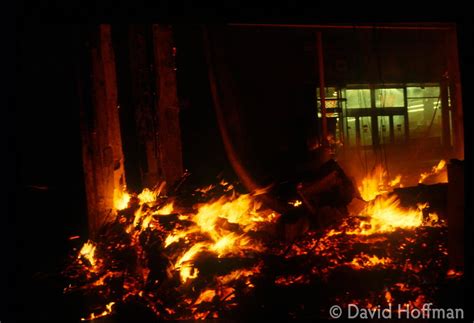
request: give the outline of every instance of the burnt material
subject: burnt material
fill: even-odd
[[[317,173],[313,174],[312,179],[299,184],[297,190],[305,205],[312,214],[316,214],[324,207],[337,209],[346,207],[357,194],[356,188],[351,180],[344,172],[335,160],[331,159],[323,164]]]

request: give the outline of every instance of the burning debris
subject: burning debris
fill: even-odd
[[[420,306],[427,301],[436,302],[437,286],[446,279],[459,279],[463,273],[448,271],[445,222],[436,214],[431,212],[427,204],[419,204],[417,208],[403,208],[391,188],[400,184],[400,177],[387,181],[384,169],[380,168],[361,182],[359,212],[345,216],[330,226],[312,227],[290,241],[281,238],[280,234],[285,215],[265,208],[259,201],[257,194],[240,194],[233,185],[225,182],[169,196],[162,194],[162,187],[154,191],[146,189],[138,195],[125,193],[117,194],[117,214],[114,221],[104,226],[95,241],[87,241],[76,255],[66,272],[72,283],[65,292],[81,292],[95,300],[85,319],[89,320],[111,314],[129,306],[137,306],[142,311],[163,319],[243,318],[265,316],[282,318],[315,317],[328,317],[327,310],[331,304],[357,304],[368,307],[395,302],[412,306]],[[315,190],[321,193],[316,185],[307,185],[300,192],[303,200],[292,199],[287,202],[292,209],[304,210],[305,202],[316,207],[317,213],[324,209],[323,200],[306,199],[310,190]],[[314,295],[314,290],[324,290],[325,295]]]
[[[427,178],[437,175],[441,175],[440,181],[446,182],[447,180],[446,165],[446,161],[444,160],[440,160],[438,164],[432,167],[431,171],[429,172],[424,172],[420,174],[420,178],[418,182],[420,184],[424,182]]]

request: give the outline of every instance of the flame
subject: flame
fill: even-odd
[[[151,203],[155,201],[157,196],[155,192],[152,191],[147,188],[144,188],[141,193],[137,196],[140,202],[140,204]]]
[[[436,213],[422,214],[427,204],[421,204],[415,209],[402,208],[397,195],[387,193],[402,182],[400,174],[390,181],[383,167],[378,167],[361,182],[360,193],[367,202],[359,214],[349,217],[322,232],[310,230],[290,244],[270,238],[279,227],[275,224],[280,214],[261,206],[257,195],[266,191],[261,190],[252,194],[237,194],[231,184],[225,182],[192,191],[192,195],[204,203],[190,205],[179,196],[169,197],[160,194],[161,190],[144,189],[140,194],[132,194],[138,202],[133,204],[134,215],[130,214],[131,208],[118,214],[113,228],[99,245],[88,240],[75,258],[81,274],[77,276],[82,288],[89,288],[101,297],[112,297],[115,302],[128,302],[131,296],[142,302],[161,319],[199,319],[224,318],[222,314],[238,305],[251,289],[262,281],[261,275],[267,275],[269,267],[264,253],[291,263],[304,261],[302,271],[294,272],[275,266],[275,275],[268,277],[279,288],[325,281],[335,268],[342,267],[346,270],[366,271],[391,269],[412,275],[425,271],[424,263],[416,262],[410,247],[417,244],[424,249],[427,244],[418,242],[418,228],[425,226],[437,226],[440,220]],[[388,304],[402,299],[401,293],[415,293],[414,297],[402,298],[408,304],[418,304],[423,298],[422,290],[416,286],[417,280],[410,281],[405,277],[397,277],[397,281],[376,290],[375,297],[353,300],[368,308],[385,300]],[[110,314],[115,303],[111,301],[102,313],[89,315],[89,320]],[[121,209],[129,207],[130,194],[122,192],[120,196]],[[446,257],[447,250],[443,244],[436,244],[434,250]],[[443,272],[450,279],[462,274],[453,271]],[[303,203],[297,199],[287,202],[294,207],[300,207]],[[124,268],[123,259],[132,259]],[[216,192],[224,195],[212,198]]]
[[[378,195],[389,192],[395,187],[400,185],[401,181],[401,175],[397,175],[394,179],[391,180],[387,179],[387,172],[381,165],[377,165],[372,172],[362,179],[361,184],[358,188],[362,198],[366,201],[370,201],[375,199]]]
[[[400,207],[400,201],[396,195],[388,197],[383,196],[371,202],[363,212],[364,215],[368,216],[368,220],[362,220],[358,228],[354,231],[347,232],[350,234],[355,234],[370,235],[376,233],[390,232],[400,228],[409,229],[421,226],[423,223],[423,216],[422,209],[404,209]]]
[[[82,257],[88,260],[92,267],[94,267],[96,264],[96,260],[94,256],[95,255],[96,247],[91,241],[87,241],[80,250],[78,258],[80,258]]]
[[[159,209],[153,214],[160,215],[168,215],[173,213],[174,209],[174,204],[173,202],[169,202]]]
[[[445,169],[446,165],[446,161],[444,160],[440,160],[438,164],[432,167],[431,171],[429,172],[425,172],[421,174],[420,173],[420,178],[418,182],[419,184],[423,183],[426,179],[427,178],[438,174],[443,170]],[[443,182],[447,180],[445,179],[441,180],[443,181]]]
[[[179,271],[181,280],[184,283],[197,277],[198,273],[198,269],[193,267],[193,262],[199,254],[206,251],[213,253],[220,257],[231,255],[243,256],[250,252],[260,252],[264,250],[263,245],[257,241],[253,241],[246,235],[249,231],[256,230],[260,225],[275,221],[277,216],[274,212],[260,210],[261,204],[253,199],[252,195],[248,194],[244,194],[237,197],[234,195],[230,197],[224,196],[212,202],[201,205],[196,214],[190,216],[195,225],[182,231],[178,230],[167,236],[165,242],[165,248],[192,234],[199,233],[206,235],[207,241],[199,242],[193,245],[175,262],[174,269]],[[239,228],[244,233],[239,234],[232,231],[233,226]]]
[[[114,208],[117,210],[121,210],[126,209],[131,198],[130,194],[125,191],[126,190],[121,190],[115,189],[114,192]]]

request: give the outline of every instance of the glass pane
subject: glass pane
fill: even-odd
[[[404,96],[403,89],[399,88],[389,88],[385,89],[375,89],[376,103],[376,107],[404,107]]]
[[[424,98],[420,99],[408,99],[408,109],[409,119],[410,137],[414,138],[419,137],[437,137],[441,136],[441,112],[438,99],[434,98]]]
[[[328,97],[325,101],[325,107],[328,109],[336,108],[340,107],[338,105],[339,103],[337,99],[329,99]],[[321,102],[319,99],[317,102],[317,107],[320,108],[321,106]]]
[[[354,117],[348,117],[344,120],[346,120],[346,124],[345,141],[345,145],[350,146],[356,145],[356,124],[355,122],[356,118]]]
[[[369,89],[347,89],[345,92],[345,96],[347,100],[346,102],[346,106],[348,109],[359,108],[371,108],[370,91]]]
[[[372,145],[372,134],[371,121],[371,117],[360,117],[360,123],[361,141],[361,145]]]
[[[405,131],[404,120],[404,116],[395,115],[394,117],[393,115],[394,129],[394,139],[395,143],[403,143],[405,140]]]
[[[380,143],[382,144],[386,144],[390,143],[390,117],[388,116],[378,116],[378,124]]]
[[[440,93],[439,87],[438,86],[434,86],[432,87],[407,87],[407,97],[410,98],[435,97],[438,97]]]
[[[326,87],[325,90],[325,98],[336,98],[338,97],[337,93],[337,89],[334,87]],[[317,95],[318,101],[320,98],[320,89],[318,86],[317,91]]]

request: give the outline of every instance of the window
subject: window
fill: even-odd
[[[392,107],[404,107],[405,103],[404,102],[404,93],[403,88],[385,88],[381,89],[375,89],[376,106],[377,108]]]
[[[441,121],[440,100],[440,90],[439,86],[429,86],[425,87],[407,87],[407,100],[408,106],[407,106],[409,117],[409,124],[410,132],[412,137],[441,137]]]
[[[346,105],[348,109],[366,108],[370,108],[371,106],[370,89],[349,89],[345,90]]]

